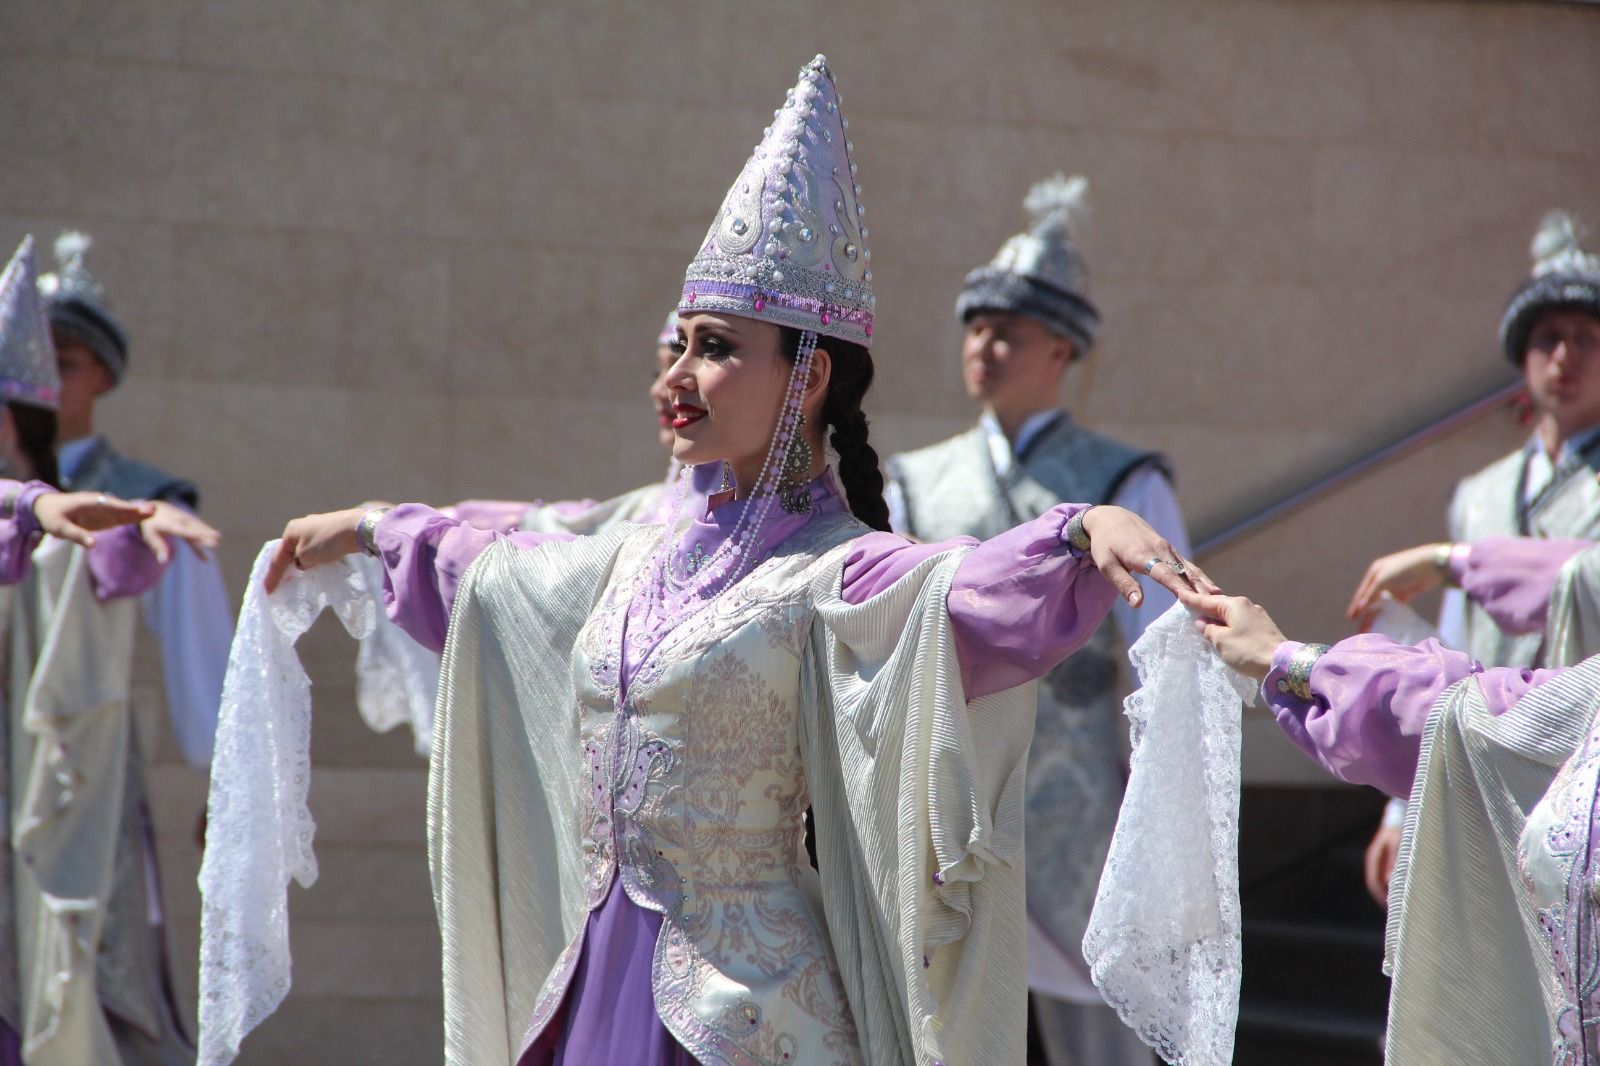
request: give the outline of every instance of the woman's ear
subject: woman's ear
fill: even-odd
[[[802,409],[814,415],[820,413],[825,400],[829,383],[831,379],[831,354],[820,345],[814,350],[804,391]]]

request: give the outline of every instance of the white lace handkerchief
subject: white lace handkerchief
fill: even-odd
[[[1082,948],[1094,982],[1125,1023],[1169,1063],[1185,1066],[1226,1066],[1231,1063],[1238,1008],[1241,960],[1238,873],[1238,815],[1240,796],[1240,718],[1244,701],[1250,699],[1256,685],[1225,665],[1194,627],[1187,609],[1177,604],[1150,626],[1129,654],[1142,686],[1125,700],[1133,747],[1130,776]]]
[[[292,571],[270,597],[261,586],[266,567],[279,542],[265,544],[254,563],[231,648],[211,769],[206,849],[199,879],[203,903],[199,979],[199,1066],[221,1066],[234,1060],[244,1037],[279,1006],[290,986],[287,890],[291,877],[307,888],[315,882],[318,870],[312,848],[315,826],[307,805],[310,776],[310,684],[293,647],[326,606],[334,609],[351,635],[361,640],[373,631],[375,602],[357,572],[343,563],[303,572]]]
[[[360,554],[349,559],[365,583],[376,607],[376,621],[371,633],[360,642],[356,668],[356,705],[364,721],[376,732],[384,733],[403,723],[412,728],[416,753],[425,758],[431,754],[432,721],[436,702],[440,669],[440,655],[415,641],[383,612],[383,567],[378,559]]]

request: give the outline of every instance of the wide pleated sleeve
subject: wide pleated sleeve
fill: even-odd
[[[442,937],[446,1064],[461,1066],[511,1062],[544,981],[585,917],[586,899],[576,825],[582,761],[572,756],[581,746],[573,705],[572,652],[586,619],[603,593],[622,544],[641,527],[619,526],[598,536],[521,548],[509,538],[487,547],[462,576],[454,601],[440,675],[428,792],[428,840],[435,904]]]
[[[947,599],[964,548],[930,556],[888,588],[859,604],[847,603],[839,591],[848,546],[820,569],[811,589],[816,612],[801,675],[801,740],[814,811],[825,919],[867,1063],[1021,1064],[1025,1055],[1026,1000],[1023,826],[1024,774],[1032,729],[1033,688],[1029,683],[966,702]]]
[[[1546,1062],[1554,1039],[1555,983],[1552,960],[1518,863],[1519,844],[1529,814],[1587,733],[1600,695],[1600,661],[1590,660],[1545,682],[1498,715],[1483,695],[1480,675],[1471,675],[1445,690],[1429,717],[1389,895],[1385,967],[1392,977],[1386,1061],[1392,1066],[1456,1062]]]

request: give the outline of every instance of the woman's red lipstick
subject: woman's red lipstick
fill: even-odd
[[[673,414],[672,425],[674,429],[681,429],[703,418],[707,413],[705,409],[693,405],[674,403],[672,407]]]

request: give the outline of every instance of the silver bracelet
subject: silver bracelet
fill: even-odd
[[[379,553],[375,541],[376,525],[390,509],[386,507],[376,507],[365,512],[358,523],[356,537],[358,545],[365,554],[376,557]]]
[[[1307,643],[1301,645],[1294,653],[1285,669],[1285,676],[1277,682],[1278,692],[1294,696],[1304,702],[1311,703],[1314,699],[1310,686],[1310,675],[1316,663],[1329,649],[1329,645],[1321,643]]]
[[[1084,527],[1083,520],[1085,515],[1093,509],[1092,505],[1073,515],[1066,524],[1061,535],[1063,540],[1076,552],[1081,555],[1089,552],[1091,543],[1089,535]]]

